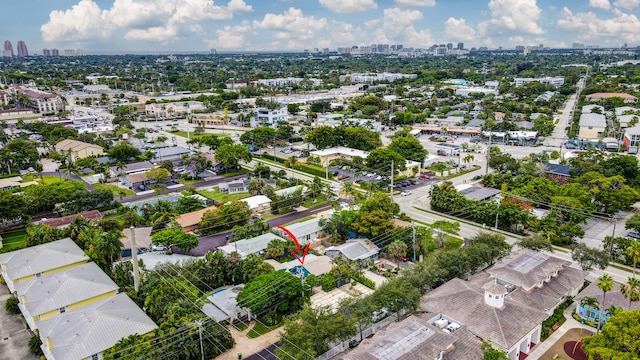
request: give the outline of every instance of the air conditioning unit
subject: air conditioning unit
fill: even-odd
[[[449,323],[446,319],[442,318],[440,319],[435,321],[434,324],[436,326],[441,329],[445,328]]]

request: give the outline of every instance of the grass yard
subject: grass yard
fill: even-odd
[[[270,327],[258,322],[256,322],[254,326],[251,330],[248,331],[247,336],[249,338],[256,338],[267,333],[276,329],[281,326],[282,326],[283,322],[280,322],[280,323]]]
[[[64,173],[62,180],[60,177],[56,176],[43,176],[43,181],[44,185],[46,185],[56,183],[63,181],[67,181],[68,180],[64,178]],[[38,181],[39,181],[39,179],[35,179]]]
[[[197,192],[201,195],[206,197],[209,199],[214,200],[218,202],[223,203],[231,201],[249,197],[251,195],[248,193],[230,194],[226,193],[222,193],[218,191],[212,190],[198,190]]]
[[[310,208],[316,206],[327,203],[329,202],[324,195],[323,196],[319,196],[315,199],[311,198],[308,198],[304,203],[303,201],[302,206],[306,208]]]
[[[123,192],[123,196],[130,196],[135,195],[135,192],[132,190],[115,186],[115,185],[96,183],[97,184],[93,184],[94,188],[101,190],[107,190],[111,191],[116,199],[120,197],[120,192],[122,191]]]
[[[181,178],[179,181],[182,184],[186,186],[192,185],[198,183],[203,182],[204,180],[200,178],[198,178],[194,180]]]
[[[1,235],[3,240],[3,246],[1,251],[4,252],[10,251],[26,247],[26,238],[27,234],[25,229],[19,230],[7,233]]]

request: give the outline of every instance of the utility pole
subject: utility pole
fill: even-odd
[[[498,206],[496,211],[495,226],[495,230],[499,230],[498,229],[499,211],[501,203],[501,197],[498,197]]]
[[[416,262],[417,262],[416,257],[416,233],[415,224],[416,223],[412,222],[412,232],[413,250],[413,261]]]
[[[492,132],[490,132],[489,137],[489,144],[487,148],[486,157],[487,160],[486,169],[485,175],[488,174],[489,164],[490,155],[490,151],[492,140]]]
[[[610,243],[609,250],[609,255],[611,256],[613,248],[613,243],[614,243],[613,239],[615,239],[615,235],[616,227],[618,219],[618,215],[616,212],[613,216],[614,223],[611,238],[612,238]]]
[[[393,200],[393,185],[394,167],[394,161],[392,158],[391,162],[391,166],[390,183],[390,198],[392,202]]]
[[[133,269],[134,287],[135,292],[138,293],[140,284],[140,275],[139,271],[137,253],[137,249],[135,239],[135,227],[131,225],[130,230],[131,234],[130,238],[131,242],[132,262]]]
[[[199,335],[199,339],[201,356],[201,360],[203,360],[205,359],[204,355],[202,337],[202,323],[199,321],[195,321],[195,325],[199,326],[198,327]]]

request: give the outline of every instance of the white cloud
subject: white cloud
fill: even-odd
[[[513,36],[513,32],[524,34],[530,34],[537,35],[545,32],[537,23],[541,13],[541,9],[537,5],[536,0],[491,0],[488,5],[491,12],[491,19],[480,23],[478,27],[479,33],[483,35],[498,34],[507,33]]]
[[[386,8],[383,13],[383,27],[377,31],[376,41],[380,42],[399,43],[416,46],[426,46],[434,43],[429,29],[416,30],[413,24],[423,19],[423,13],[417,10],[403,10],[399,8]]]
[[[434,7],[436,4],[436,0],[394,0],[396,4],[400,5],[401,6],[424,7]]]
[[[224,49],[239,49],[249,47],[251,42],[247,39],[247,35],[256,35],[252,30],[251,26],[248,21],[243,21],[242,25],[238,26],[224,26],[223,28],[216,30],[216,39],[205,40],[205,42],[209,48]]]
[[[458,19],[451,17],[445,22],[444,32],[447,38],[458,40],[473,42],[478,40],[475,30],[470,26],[466,24],[466,20],[463,18]]]
[[[589,0],[589,6],[595,8],[606,10],[609,10],[611,7],[609,0]]]
[[[56,41],[85,40],[108,37],[117,32],[124,32],[126,39],[148,40],[167,43],[187,33],[203,33],[203,26],[208,22],[232,19],[235,14],[250,12],[254,9],[242,0],[230,0],[226,6],[215,5],[213,0],[115,0],[110,9],[102,9],[92,0],[82,0],[65,11],[55,10],[50,13],[49,21],[41,26],[41,30],[44,40],[52,42]]]
[[[288,39],[297,40],[288,42],[287,46],[291,48],[301,48],[305,46],[298,47],[300,43],[295,41],[308,40],[313,39],[318,31],[328,28],[327,26],[328,22],[326,18],[317,19],[313,16],[305,17],[301,9],[291,7],[282,14],[277,14],[269,13],[265,15],[262,21],[258,21],[254,20],[253,25],[254,28],[274,31],[274,33],[277,39]]]
[[[345,14],[362,12],[370,10],[377,9],[377,3],[373,0],[319,0],[320,5],[336,13]]]
[[[617,0],[613,2],[616,7],[624,8],[630,10],[631,10],[639,6],[640,6],[640,0]]]
[[[584,41],[597,42],[602,42],[617,45],[621,42],[636,43],[640,42],[640,19],[634,14],[625,13],[617,9],[612,10],[613,17],[606,19],[602,19],[592,12],[586,12],[574,13],[565,6],[561,14],[562,18],[557,21],[558,27],[566,31],[570,31],[575,33],[577,38]]]

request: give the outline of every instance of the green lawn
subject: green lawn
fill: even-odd
[[[63,173],[63,177],[61,180],[59,176],[43,176],[43,181],[45,185],[56,183],[63,181],[64,181],[68,180],[64,178],[64,174]]]
[[[172,132],[169,130],[166,132],[171,135],[180,136],[180,137],[192,139],[200,136],[204,134],[197,134],[193,132],[189,132],[188,135],[186,131],[182,131]],[[169,140],[166,141],[169,141],[171,140],[169,136]]]
[[[222,193],[218,191],[212,190],[198,190],[197,192],[201,195],[206,197],[209,199],[214,200],[218,202],[223,203],[235,200],[249,197],[251,195],[248,193],[230,194],[226,193]]]
[[[302,204],[303,207],[309,208],[323,204],[330,202],[326,199],[326,197],[325,196],[319,196],[315,199],[311,198],[309,198],[303,203]]]
[[[129,189],[117,187],[118,186],[106,184],[96,183],[97,184],[93,184],[94,188],[101,190],[107,190],[111,191],[116,199],[120,197],[120,192],[122,191],[123,192],[123,196],[130,196],[135,195],[134,191]]]
[[[19,230],[7,233],[1,235],[3,240],[2,252],[12,251],[13,250],[23,248],[26,246],[26,230],[22,229],[24,230]]]
[[[247,336],[249,338],[256,338],[260,336],[276,329],[281,326],[282,326],[283,322],[281,322],[278,324],[274,326],[270,327],[258,322],[256,322],[256,323],[252,329],[248,331]]]
[[[182,184],[186,186],[198,183],[204,181],[204,180],[199,178],[194,180],[181,178],[179,181]]]

